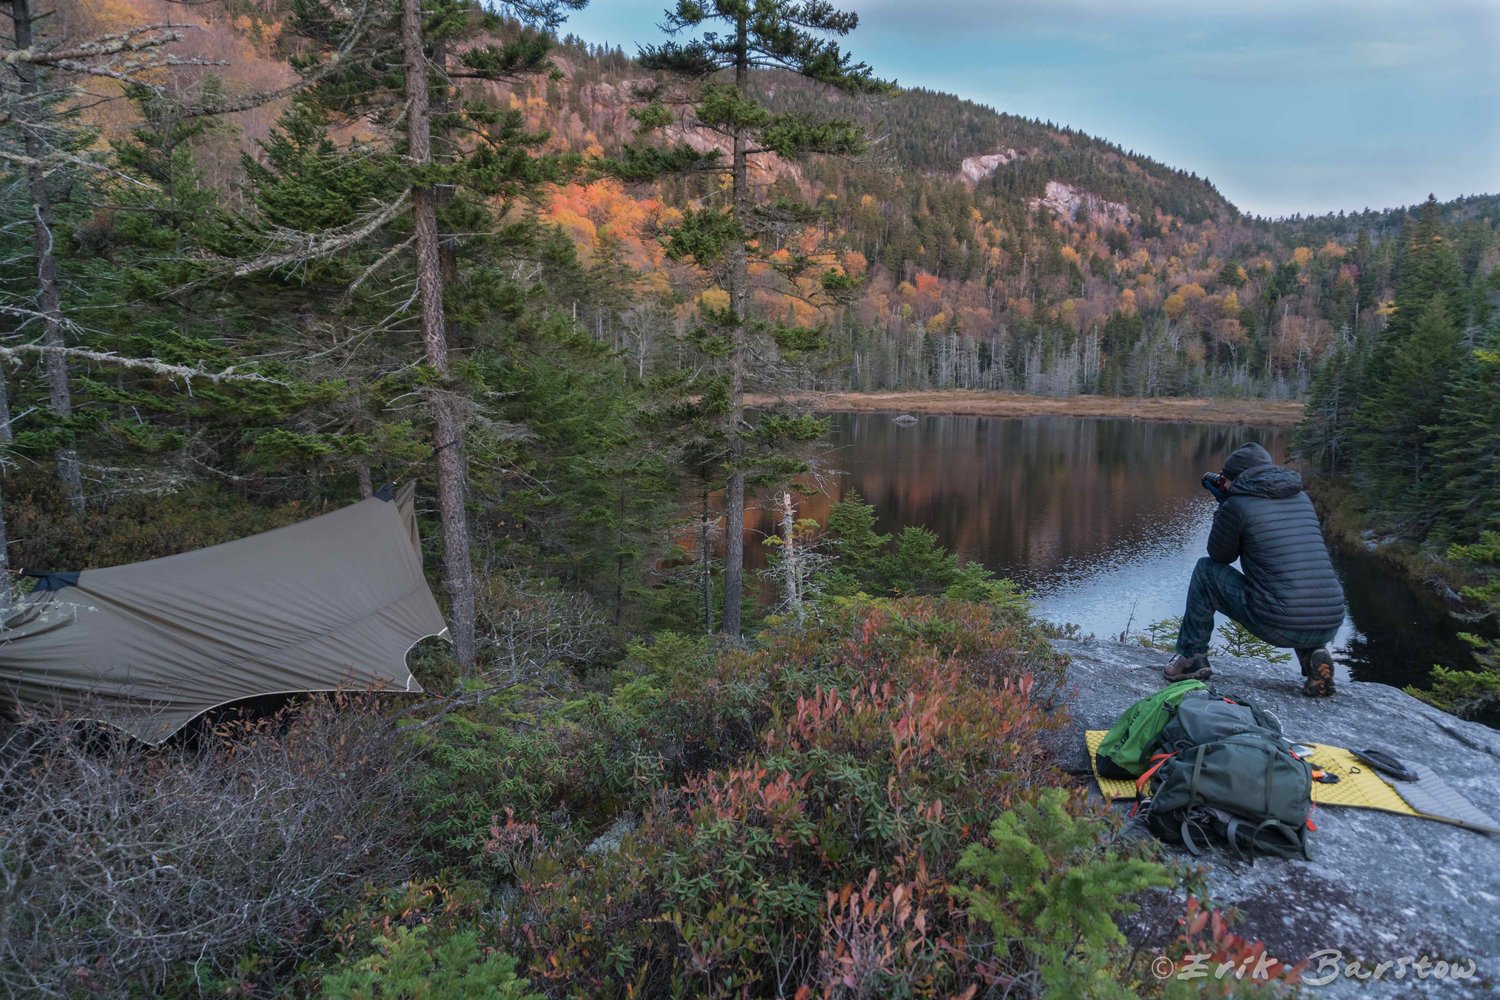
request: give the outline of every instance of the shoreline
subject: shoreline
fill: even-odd
[[[1083,395],[1068,397],[1047,397],[1008,392],[973,390],[891,391],[887,392],[800,392],[779,399],[803,403],[820,412],[880,412],[964,416],[1024,417],[1041,416],[1097,417],[1176,422],[1251,425],[1290,429],[1300,422],[1305,404],[1298,402],[1245,399],[1220,399],[1165,397],[1142,398]],[[748,405],[769,405],[779,397],[754,395],[745,398]]]
[[[1417,593],[1441,609],[1457,623],[1471,623],[1475,620],[1457,590],[1463,583],[1462,575],[1437,551],[1396,535],[1379,535],[1365,525],[1360,511],[1349,495],[1346,483],[1318,475],[1308,480],[1306,489],[1318,511],[1328,544],[1375,561]]]

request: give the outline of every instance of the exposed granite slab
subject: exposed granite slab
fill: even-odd
[[[1314,861],[1262,859],[1251,865],[1221,853],[1205,859],[1207,885],[1214,899],[1244,912],[1238,933],[1263,940],[1277,958],[1293,962],[1330,948],[1369,965],[1409,957],[1477,962],[1477,977],[1467,982],[1405,979],[1363,983],[1342,977],[1307,992],[1318,997],[1500,996],[1500,839],[1433,821],[1364,809],[1321,807],[1313,814],[1319,830],[1310,836]],[[1500,732],[1447,715],[1387,685],[1352,682],[1340,666],[1337,696],[1326,700],[1303,698],[1296,664],[1274,665],[1262,660],[1214,657],[1214,687],[1244,696],[1277,714],[1288,737],[1350,747],[1383,747],[1427,765],[1486,814],[1500,818]],[[1108,728],[1127,706],[1161,687],[1160,669],[1168,654],[1120,643],[1058,641],[1057,648],[1071,657],[1065,694],[1073,721],[1057,748],[1067,770],[1091,778],[1082,730]],[[1132,930],[1141,941],[1172,938],[1176,901],[1158,900]]]

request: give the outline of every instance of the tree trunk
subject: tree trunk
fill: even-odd
[[[458,283],[458,237],[455,233],[439,231],[438,248],[439,268],[444,287],[452,287]],[[447,79],[447,65],[448,49],[445,41],[440,40],[434,43],[432,62],[444,79]],[[454,197],[453,185],[444,185],[435,191],[435,210],[450,207]],[[445,335],[450,347],[460,347],[461,333],[458,323],[445,316]],[[447,88],[441,88],[433,108],[442,121],[450,109],[451,95]],[[451,148],[454,142],[450,128],[443,128],[437,135],[440,156],[446,150]]]
[[[711,635],[714,630],[713,594],[711,570],[712,566],[710,543],[709,497],[706,487],[701,493],[700,530],[700,549],[701,581],[706,632]]]
[[[14,597],[8,557],[8,538],[3,509],[3,498],[0,498],[0,616],[8,612],[13,605]],[[13,440],[4,369],[0,365],[0,444],[10,445]]]
[[[13,440],[13,430],[11,424],[11,414],[8,399],[8,390],[6,385],[4,367],[0,364],[0,444],[11,444]]]
[[[801,593],[801,575],[800,556],[796,548],[794,509],[790,492],[784,492],[782,497],[783,509],[781,526],[782,530],[784,551],[784,582],[787,602],[799,625],[803,625],[805,620],[805,611]]]
[[[626,529],[626,501],[625,480],[622,475],[617,481],[618,492],[617,519],[617,537],[615,574],[616,578],[614,600],[615,605],[614,616],[614,623],[618,628],[623,618],[623,599],[625,587],[624,583],[627,564],[626,559],[627,548]]]
[[[460,402],[445,385],[432,392],[429,403],[433,420],[439,501],[443,539],[443,578],[450,600],[451,636],[459,663],[467,673],[476,663],[475,620],[475,590],[466,507],[466,464],[463,452],[464,424]],[[417,277],[423,340],[427,363],[447,381],[449,366],[433,187],[419,178],[411,192]],[[427,88],[427,62],[423,46],[420,0],[402,0],[402,41],[405,59],[409,156],[413,165],[421,170],[431,165],[429,102]]]
[[[730,357],[730,407],[728,416],[729,476],[726,493],[726,538],[723,631],[734,638],[740,635],[744,564],[743,537],[745,506],[744,444],[741,433],[743,422],[746,351],[745,309],[748,298],[748,267],[743,240],[735,240],[730,249],[730,304],[733,315]],[[732,163],[732,214],[742,227],[749,222],[749,211],[746,139],[743,129],[736,129],[733,138]],[[738,22],[736,62],[736,86],[743,95],[748,88],[748,61],[746,14]]]
[[[40,116],[42,112],[37,67],[23,60],[15,63],[24,109],[19,123],[25,135],[26,174],[32,219],[33,244],[37,265],[37,310],[42,320],[50,406],[64,421],[71,415],[72,409],[61,309],[61,288],[54,242],[52,207],[47,189],[44,162],[46,151],[34,127],[25,121],[25,115]],[[85,511],[85,503],[77,449],[68,444],[57,449],[55,457],[58,476],[69,504],[79,515]],[[33,46],[33,18],[29,0],[12,0],[11,5],[17,50],[25,50]]]
[[[5,519],[3,509],[3,500],[0,500],[0,621],[8,614],[14,604],[14,591],[12,585],[8,555],[8,542]]]

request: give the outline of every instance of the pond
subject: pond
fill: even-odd
[[[821,480],[824,493],[799,499],[799,516],[825,520],[831,503],[856,491],[877,509],[880,531],[893,532],[907,525],[924,525],[961,556],[1017,581],[1035,594],[1038,614],[1052,622],[1076,624],[1085,635],[1117,636],[1181,614],[1193,563],[1203,555],[1215,505],[1199,484],[1202,472],[1219,469],[1227,453],[1246,441],[1257,440],[1281,461],[1287,452],[1288,434],[1280,429],[1094,418],[1039,417],[1022,419],[928,415],[900,424],[889,414],[832,414],[821,462],[832,471]],[[1466,667],[1471,661],[1448,616],[1363,553],[1341,553],[1336,560],[1349,601],[1348,615],[1336,641],[1335,655],[1360,679],[1423,685],[1434,662]],[[775,513],[765,510],[748,514],[749,525],[762,534],[775,530]],[[747,542],[748,557],[763,562],[762,547]]]

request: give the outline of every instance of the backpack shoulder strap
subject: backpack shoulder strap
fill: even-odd
[[[1199,846],[1195,840],[1191,831],[1196,828],[1201,833],[1205,844],[1211,843],[1207,832],[1198,824],[1203,815],[1203,810],[1197,810],[1189,809],[1184,811],[1184,817],[1180,825],[1179,834],[1183,844],[1189,852],[1196,856],[1202,856],[1207,853],[1205,848]]]

